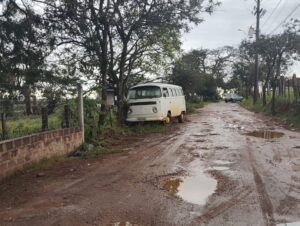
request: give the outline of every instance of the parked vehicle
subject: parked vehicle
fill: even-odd
[[[228,102],[235,102],[242,101],[243,99],[243,97],[237,94],[233,93],[228,93],[230,94],[226,94],[224,97],[224,101],[227,103]]]
[[[171,118],[177,118],[181,124],[184,120],[184,116],[186,112],[186,106],[185,97],[182,88],[179,86],[169,84],[159,83],[144,83],[130,88],[127,99],[129,107],[127,116],[126,121],[129,122],[152,121],[161,121],[168,124],[171,120]]]

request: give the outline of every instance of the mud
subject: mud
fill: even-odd
[[[202,225],[213,226],[217,225],[230,226],[299,225],[300,219],[300,136],[298,132],[289,130],[269,118],[248,111],[233,103],[216,103],[208,105],[196,114],[191,115],[184,124],[173,123],[168,133],[154,134],[144,137],[128,137],[124,139],[117,138],[116,143],[125,150],[120,154],[106,155],[95,159],[73,160],[56,164],[41,172],[26,172],[1,182],[0,187],[0,225],[10,226],[15,225],[26,225],[108,226],[112,225],[127,226],[187,226]],[[40,173],[45,176],[35,177]]]

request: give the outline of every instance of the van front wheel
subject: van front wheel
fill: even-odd
[[[178,121],[179,123],[183,123],[184,121],[184,114],[182,111],[181,113],[178,117]]]

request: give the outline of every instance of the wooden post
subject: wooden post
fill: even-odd
[[[288,92],[288,101],[290,104],[290,79],[287,80]]]
[[[1,113],[1,117],[2,129],[2,140],[4,140],[8,139],[8,131],[6,121],[6,117],[5,113]]]
[[[78,84],[78,118],[79,124],[78,126],[82,129],[83,137],[83,143],[84,141],[84,117],[83,100],[83,92],[81,84]]]
[[[296,74],[293,74],[293,84],[292,82],[293,86],[294,97],[294,101],[297,101],[298,99],[297,83],[296,79],[297,81]]]
[[[44,131],[48,130],[48,112],[47,107],[46,109],[45,107],[41,109],[42,126],[42,131]]]
[[[64,127],[66,128],[70,128],[71,127],[70,122],[70,117],[71,119],[70,114],[70,109],[69,105],[64,105],[64,117],[65,123]]]
[[[110,118],[110,126],[112,127],[113,126],[112,115],[112,105],[109,110]]]

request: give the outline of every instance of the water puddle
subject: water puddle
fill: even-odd
[[[219,133],[209,133],[210,137],[211,136],[221,135]]]
[[[213,169],[211,170],[224,171],[229,170],[229,167],[221,166],[215,166],[211,168]]]
[[[128,222],[114,222],[116,223],[112,223],[106,226],[139,226],[139,225],[134,223]]]
[[[205,134],[194,134],[191,136],[198,137],[203,137],[208,135]]]
[[[217,181],[205,173],[199,161],[192,162],[191,168],[190,175],[185,177],[175,178],[170,178],[163,182],[163,189],[177,196],[190,203],[201,205],[205,204],[208,197],[213,194],[215,190],[217,185]]]
[[[245,127],[235,124],[230,124],[230,123],[226,126],[224,127],[230,129],[235,129],[244,130],[245,128]]]
[[[255,131],[247,133],[244,135],[252,136],[260,138],[269,139],[279,138],[283,136],[285,134],[283,133],[274,131],[270,131],[264,130],[266,131]]]
[[[215,164],[220,165],[227,165],[232,163],[232,162],[224,160],[218,160],[214,161]]]
[[[276,226],[300,226],[300,221],[296,222],[286,223],[276,224]]]

